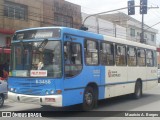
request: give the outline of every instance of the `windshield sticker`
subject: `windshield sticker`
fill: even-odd
[[[27,75],[27,70],[13,70],[12,74],[13,76],[17,76],[26,77]]]
[[[47,70],[31,70],[30,72],[30,76],[35,77],[47,77]]]

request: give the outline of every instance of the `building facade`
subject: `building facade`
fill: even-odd
[[[79,28],[79,27],[81,23],[81,7],[72,3],[70,3],[64,0],[0,0],[0,47],[3,46],[9,46],[10,42],[11,42],[11,38],[13,34],[16,30],[33,27],[53,26],[64,26],[68,27]]]
[[[120,12],[120,13],[111,14],[103,15],[102,15],[99,17],[105,20],[109,21],[126,28],[126,37],[128,40],[137,41],[135,42],[140,42],[151,45],[156,46],[156,35],[158,32],[158,30],[151,28],[147,25],[144,24],[144,39],[145,40],[141,41],[141,30],[142,32],[141,26],[142,26],[141,22],[140,22],[133,18],[125,14]]]
[[[113,22],[102,19],[98,16],[92,16],[91,18],[90,16],[85,22],[84,24],[87,28],[88,26],[88,31],[101,34],[105,35],[110,36],[121,38],[126,39],[126,28],[119,25],[113,23]],[[90,15],[89,14],[83,13],[82,14],[82,21],[88,16]]]

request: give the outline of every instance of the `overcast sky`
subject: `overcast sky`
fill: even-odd
[[[81,5],[82,11],[83,12],[90,14],[106,11],[120,8],[127,7],[127,4],[128,0],[65,0],[79,5]],[[160,8],[156,9],[149,9],[147,15],[144,16],[144,23],[150,26],[151,26],[159,22],[160,22]],[[160,7],[160,0],[148,0],[148,7],[156,7],[156,6]],[[135,15],[130,16],[132,17],[140,21],[141,21],[141,15],[139,13],[139,8],[136,8],[136,12]],[[159,31],[159,35],[158,33],[157,38],[160,38],[160,24],[157,25],[152,28],[158,29]],[[135,0],[135,5],[140,5],[140,0]],[[119,11],[122,12],[123,12],[127,14],[127,9],[125,10]],[[160,43],[160,40],[159,41]]]

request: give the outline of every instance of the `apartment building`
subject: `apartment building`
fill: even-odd
[[[79,27],[81,23],[81,7],[78,5],[68,2],[64,0],[0,0],[0,46],[9,46],[11,41],[11,38],[13,34],[16,30],[33,27],[53,26],[64,26],[76,28],[80,28]]]
[[[128,40],[137,41],[135,42],[140,42],[151,45],[156,46],[156,35],[158,32],[159,31],[155,29],[148,26],[149,25],[144,24],[144,39],[145,40],[141,41],[141,34],[142,28],[141,30],[142,23],[139,21],[123,13],[119,12],[119,13],[112,14],[102,15],[99,17],[102,19],[112,22],[125,28],[126,28],[126,37]]]

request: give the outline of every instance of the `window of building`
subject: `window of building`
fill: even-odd
[[[100,59],[101,57],[100,61],[101,59],[101,64],[104,65],[114,65],[114,47],[112,43],[107,43],[103,42],[102,44],[101,42],[101,54]]]
[[[147,66],[151,66],[150,67],[154,66],[153,59],[153,51],[149,50],[147,50],[146,53],[146,62]]]
[[[141,33],[137,32],[137,36],[140,36],[140,34]]]
[[[115,46],[116,50],[116,65],[121,66],[127,65],[126,64],[126,47],[123,45],[117,45]]]
[[[27,18],[27,6],[19,4],[6,1],[5,0],[4,9],[4,16],[11,17],[9,18],[17,19],[26,20]]]
[[[128,66],[136,66],[137,65],[136,60],[137,62],[136,57],[136,48],[134,47],[129,46],[127,49],[127,53],[128,55],[127,56]]]
[[[98,65],[98,42],[91,40],[86,40],[85,45],[85,59],[86,57],[85,61],[86,59],[86,64],[89,65]]]
[[[135,29],[131,28],[130,29],[130,35],[131,37],[135,37]]]
[[[144,37],[147,38],[147,34],[145,34]]]
[[[139,66],[145,66],[146,65],[145,56],[145,50],[140,48],[137,50],[137,62]]]
[[[73,18],[69,16],[64,15],[55,13],[54,16],[54,22],[57,24],[55,25],[68,27],[73,27]]]
[[[151,35],[151,41],[154,41],[155,39],[155,37],[152,33]]]
[[[72,77],[80,73],[82,69],[82,48],[80,44],[78,43],[69,42],[65,42],[64,45],[64,55],[65,71],[65,77]]]

